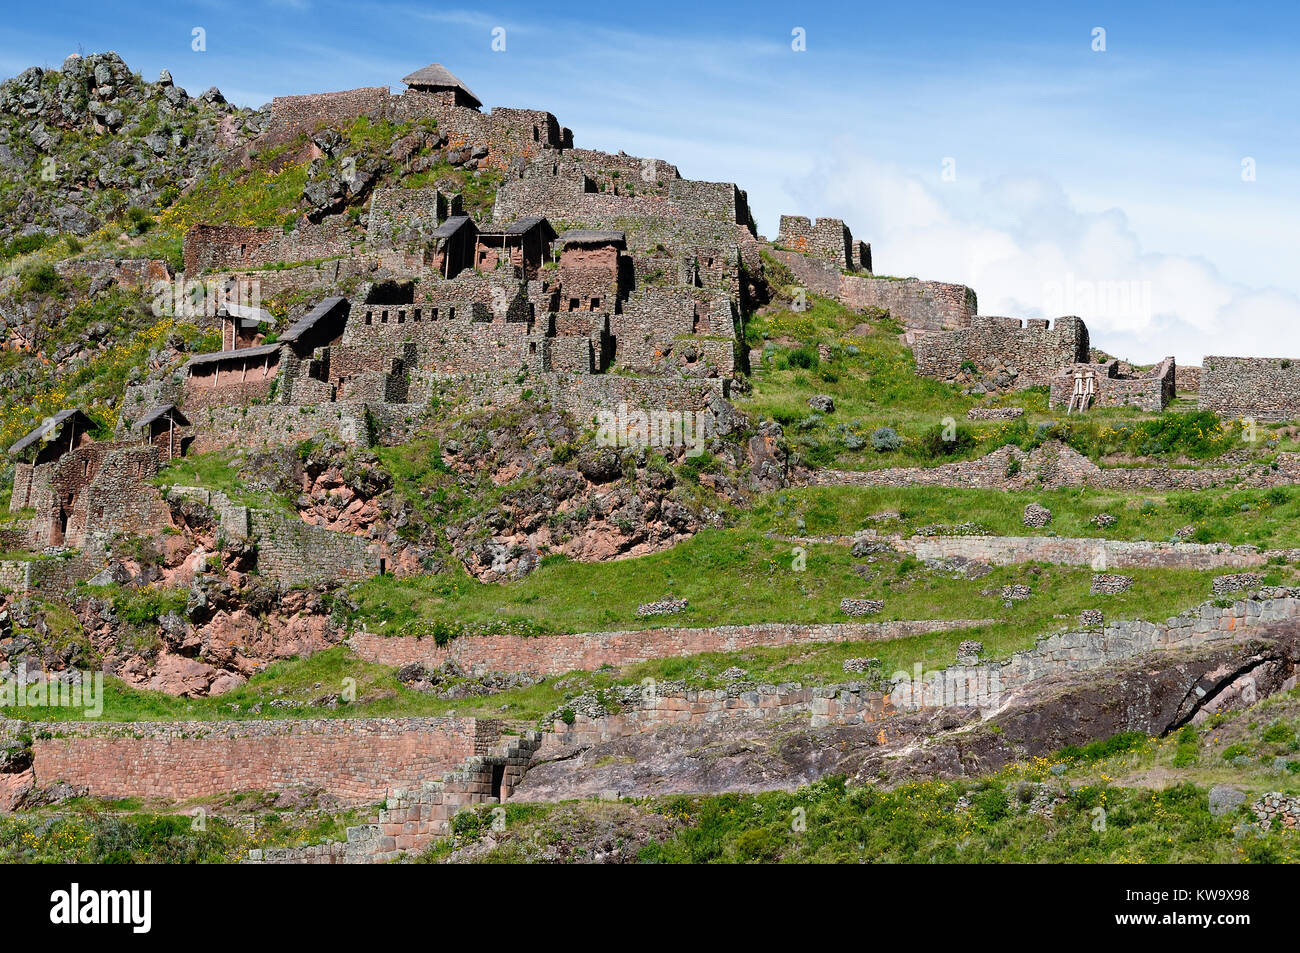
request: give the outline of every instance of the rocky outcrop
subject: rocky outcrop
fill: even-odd
[[[194,98],[163,76],[157,84],[142,80],[113,52],[67,57],[59,71],[32,67],[0,85],[0,176],[24,182],[24,187],[7,207],[0,223],[0,237],[37,231],[86,235],[128,207],[154,208],[167,190],[179,190],[207,171],[233,144],[249,140],[261,131],[266,115],[233,107],[214,89]]]
[[[770,718],[697,718],[581,747],[551,745],[540,750],[514,795],[521,800],[564,800],[615,792],[620,796],[789,790],[831,774],[846,774],[858,783],[892,785],[920,779],[972,776],[998,770],[1011,762],[1135,730],[1158,736],[1200,719],[1211,710],[1245,708],[1257,698],[1294,685],[1300,657],[1300,633],[1294,623],[1282,623],[1249,640],[1131,659],[1099,671],[1063,673],[1039,679],[1014,691],[985,721],[974,707],[951,707],[899,713],[863,723],[819,725],[794,712]]]
[[[667,448],[669,456],[643,449],[584,445],[572,423],[560,412],[525,405],[503,413],[481,415],[442,443],[442,458],[453,473],[457,495],[493,499],[491,506],[450,514],[443,531],[458,558],[473,575],[486,582],[519,579],[533,570],[545,554],[558,553],[580,561],[596,561],[641,555],[665,549],[710,525],[720,525],[723,502],[742,503],[748,493],[743,472],[747,465],[737,445],[714,440],[711,465],[706,471],[682,466],[688,462],[683,448]],[[717,510],[699,501],[711,497],[718,500]]]

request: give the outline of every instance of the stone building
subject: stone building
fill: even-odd
[[[161,460],[166,461],[182,455],[191,438],[188,431],[190,420],[173,404],[165,404],[149,411],[134,424],[134,429],[139,432],[143,443],[155,446],[158,450]]]
[[[559,310],[570,311],[586,310],[598,311],[625,297],[628,258],[623,254],[626,249],[626,236],[621,230],[573,229],[558,237],[557,243],[561,248],[558,264],[558,277],[565,294]]]
[[[259,345],[264,338],[263,327],[273,327],[276,322],[274,317],[264,309],[225,301],[218,310],[217,317],[221,324],[222,342],[222,350],[233,350]]]
[[[481,100],[476,96],[453,74],[443,66],[435,63],[407,75],[401,80],[409,88],[418,92],[444,98],[448,105],[478,110],[482,105]]]
[[[1173,357],[1167,357],[1149,371],[1134,372],[1114,359],[1101,363],[1076,363],[1063,367],[1052,377],[1049,394],[1049,406],[1053,408],[1067,408],[1082,381],[1088,397],[1084,409],[1095,407],[1130,406],[1149,412],[1161,412],[1175,397],[1176,363]]]
[[[1249,417],[1267,420],[1286,420],[1300,417],[1300,359],[1252,358],[1221,356],[1207,356],[1203,359],[1199,385],[1199,406],[1226,417]]]
[[[473,268],[475,264],[475,251],[478,246],[479,233],[476,225],[468,215],[450,216],[430,234],[432,243],[427,260],[433,271],[448,280],[457,277],[465,268]]]
[[[546,218],[539,216],[524,216],[499,229],[478,232],[475,243],[474,267],[480,271],[490,271],[500,265],[507,265],[512,268],[516,277],[523,280],[532,280],[548,257],[551,243],[556,237],[555,231]]]
[[[850,230],[842,220],[824,217],[814,222],[807,217],[794,215],[781,215],[777,244],[791,251],[812,256],[823,260],[842,270],[872,272],[870,244],[854,240]]]
[[[1021,319],[1005,317],[975,316],[968,327],[917,335],[912,345],[918,374],[939,379],[953,378],[964,372],[991,373],[1001,368],[1014,368],[1016,388],[1049,384],[1062,369],[1078,364],[1087,364],[1089,357],[1089,339],[1086,326],[1080,318],[1072,316],[1058,318],[1053,322],[1043,319]]]
[[[97,442],[89,439],[53,459],[46,455],[38,455],[33,462],[16,463],[10,509],[14,513],[32,512],[20,529],[32,549],[48,546],[83,547],[94,537],[106,539],[120,533],[151,534],[171,522],[169,513],[159,494],[147,481],[156,476],[160,457],[156,445],[131,442]]]
[[[52,462],[92,440],[92,433],[96,428],[95,422],[78,409],[66,409],[51,416],[30,432],[12,444],[8,451],[10,456],[19,459],[30,458],[30,462],[39,465]]]

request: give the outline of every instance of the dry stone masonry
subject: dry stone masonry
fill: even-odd
[[[1116,595],[1127,591],[1133,586],[1133,578],[1128,576],[1113,574],[1095,574],[1092,578],[1090,589],[1090,593],[1094,595]]]
[[[884,605],[881,600],[864,600],[845,597],[841,600],[840,607],[843,613],[852,617],[858,617],[875,614],[883,611]]]

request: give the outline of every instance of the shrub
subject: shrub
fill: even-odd
[[[787,359],[789,366],[804,369],[815,369],[819,363],[819,357],[816,349],[809,346],[804,346],[790,352]]]
[[[62,281],[58,273],[50,262],[30,265],[22,271],[20,286],[22,292],[28,294],[51,294],[57,291],[62,285]]]
[[[15,237],[7,243],[0,246],[0,259],[7,260],[36,251],[46,246],[49,242],[49,236],[43,233],[34,233],[34,234]]]
[[[138,206],[131,206],[126,210],[125,223],[127,233],[132,236],[141,236],[151,229],[154,224],[153,218],[147,210]]]
[[[935,425],[924,432],[915,442],[915,454],[924,459],[935,459],[952,456],[969,450],[974,447],[976,442],[972,432],[964,426],[955,427],[949,439],[946,426]]]
[[[902,445],[902,439],[895,430],[889,427],[882,427],[877,429],[872,433],[871,442],[874,449],[878,452],[892,452],[898,450]]]
[[[1279,721],[1269,726],[1262,735],[1264,742],[1288,742],[1293,738],[1294,733],[1290,727],[1284,722]]]

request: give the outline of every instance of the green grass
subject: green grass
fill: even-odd
[[[247,506],[269,509],[297,516],[297,510],[292,500],[285,495],[263,490],[250,490],[241,475],[236,451],[213,451],[176,458],[164,464],[152,482],[158,487],[192,486],[222,493],[237,502]]]
[[[639,683],[642,679],[683,680],[696,687],[720,687],[725,670],[739,664],[756,681],[842,682],[842,660],[865,655],[880,657],[885,672],[912,669],[918,662],[926,671],[951,665],[960,640],[981,639],[992,658],[1032,646],[1036,635],[1075,626],[1081,609],[1102,606],[1108,619],[1139,618],[1158,621],[1207,598],[1211,573],[1180,570],[1132,570],[1136,585],[1123,595],[1104,598],[1088,595],[1091,569],[1070,567],[1026,566],[1001,568],[979,580],[952,579],[920,569],[915,562],[886,557],[874,565],[880,575],[867,582],[857,577],[844,547],[810,547],[806,572],[794,574],[775,560],[765,564],[750,547],[775,546],[770,541],[733,534],[730,566],[719,547],[708,547],[703,558],[713,569],[701,569],[688,543],[660,556],[603,564],[550,563],[524,582],[508,587],[427,577],[398,580],[385,576],[357,586],[351,593],[371,631],[411,631],[412,620],[478,623],[491,630],[512,619],[514,629],[562,631],[770,621],[844,621],[838,605],[841,594],[884,599],[885,611],[878,618],[991,618],[999,621],[985,626],[884,641],[789,646],[651,660],[617,672],[573,673],[532,686],[482,697],[445,700],[406,689],[389,668],[364,662],[340,646],[306,658],[274,663],[243,686],[217,698],[186,699],[129,687],[115,679],[105,679],[104,719],[112,721],[428,715],[448,713],[534,720],[585,689]],[[690,611],[672,616],[637,620],[635,605],[662,593],[669,569],[678,593],[692,598]],[[6,709],[9,717],[38,720],[80,720],[81,709]],[[1012,582],[1028,582],[1035,590],[1030,599],[1003,608],[999,589]],[[355,679],[355,700],[330,709],[314,703],[342,692]],[[143,617],[161,613],[166,607],[144,596],[131,609]],[[600,609],[602,591],[618,609]]]
[[[477,856],[479,863],[536,862],[553,857],[553,844],[575,860],[589,857],[590,831],[671,829],[667,835],[653,836],[637,856],[644,863],[1271,863],[1300,861],[1300,833],[1278,827],[1267,833],[1238,829],[1255,821],[1247,806],[1264,792],[1300,793],[1300,691],[1275,695],[1246,710],[1216,715],[1201,725],[1158,739],[1133,731],[1011,765],[994,773],[954,781],[926,780],[888,789],[828,777],[793,792],[629,799],[619,802],[509,803],[497,846]],[[488,808],[477,808],[455,821],[456,840],[435,843],[422,859],[446,860],[454,848],[481,841],[493,816]],[[1247,794],[1247,805],[1217,818],[1208,811],[1208,790],[1215,784],[1231,784]],[[1025,806],[1043,783],[1062,798],[1048,816],[1029,813]],[[1230,765],[1222,753],[1248,752],[1249,765]],[[1280,758],[1295,766],[1279,773],[1273,764]]]
[[[793,547],[750,529],[707,530],[667,551],[638,558],[602,563],[579,563],[551,556],[528,578],[508,585],[482,584],[460,572],[404,578],[377,577],[352,587],[350,596],[361,606],[354,621],[364,621],[372,630],[395,634],[415,619],[486,623],[528,620],[544,631],[575,632],[648,627],[741,624],[771,621],[804,622],[845,621],[838,604],[843,597],[882,598],[886,606],[879,619],[1000,617],[1016,633],[1050,628],[1054,614],[1071,614],[1096,603],[1086,595],[1092,571],[1086,567],[1040,566],[999,567],[980,580],[949,579],[903,563],[896,555],[880,557],[878,578],[864,582],[852,569],[858,563],[846,547],[827,544],[806,546],[806,569],[795,571]],[[1155,612],[1159,616],[1208,598],[1210,573],[1179,570],[1132,571],[1138,582],[1131,591],[1106,603],[1111,614]],[[1034,599],[1005,611],[998,600],[977,595],[979,590],[1027,580],[1051,595],[1035,606]],[[635,614],[638,605],[670,595],[690,600],[689,609],[676,615],[640,619]]]
[[[861,313],[814,295],[803,312],[777,308],[753,316],[746,325],[746,345],[762,348],[763,358],[751,367],[753,391],[736,403],[757,419],[771,418],[781,423],[793,448],[811,466],[853,469],[932,465],[980,456],[1010,442],[1028,449],[1051,435],[1094,459],[1120,463],[1138,459],[1180,466],[1208,462],[1230,450],[1245,449],[1263,463],[1281,446],[1278,434],[1265,428],[1254,443],[1244,443],[1240,423],[1219,420],[1184,403],[1156,415],[1129,408],[1103,408],[1074,419],[1048,407],[1047,387],[1039,386],[990,397],[966,396],[954,385],[916,375],[912,352],[899,339],[900,326],[882,312]],[[974,406],[1019,406],[1026,411],[1021,420],[968,422],[966,414]],[[890,427],[903,437],[903,445],[892,453],[873,450],[870,435],[880,427]],[[924,436],[949,421],[966,437],[964,444],[926,443]],[[835,398],[836,410],[828,415],[816,414],[807,406],[809,396],[825,393]],[[819,356],[819,346],[830,354]]]
[[[1236,839],[1231,832],[1239,817],[1211,817],[1206,792],[1188,784],[1153,792],[1095,783],[1072,790],[1050,819],[1017,809],[1016,778],[996,777],[981,784],[928,781],[885,791],[866,786],[846,787],[841,779],[826,779],[794,793],[667,798],[651,808],[686,818],[688,825],[662,844],[651,844],[639,855],[642,862],[665,863],[1183,863],[1300,861],[1300,838],[1277,833],[1262,838]],[[1099,807],[1105,812],[1105,830],[1093,829]],[[970,810],[954,810],[962,794],[972,799]],[[797,814],[805,820],[801,831],[791,821]]]
[[[1055,782],[1040,763],[1014,766],[995,775],[957,781],[922,781],[891,789],[847,784],[842,777],[828,777],[792,792],[659,797],[619,802],[509,803],[495,846],[474,856],[477,863],[551,863],[556,855],[576,861],[590,860],[592,833],[659,831],[636,855],[638,862],[659,864],[764,863],[1279,863],[1300,861],[1300,836],[1281,830],[1237,836],[1234,829],[1250,818],[1244,809],[1218,818],[1209,814],[1207,789],[1183,782],[1158,790],[1121,786],[1096,775],[1072,789],[1061,788],[1061,800],[1047,817],[1026,810],[1036,784]],[[481,842],[491,828],[492,811],[481,806],[455,818],[456,839],[434,843],[421,859],[435,863],[454,856],[451,849]]]
[[[369,815],[366,809],[295,813],[271,809],[275,797],[261,792],[245,792],[238,795],[186,802],[172,812],[131,800],[106,801],[82,797],[60,804],[56,816],[40,810],[0,818],[0,863],[152,864],[157,863],[236,863],[251,849],[297,846],[344,839],[347,826],[360,823]],[[257,822],[253,833],[213,810],[232,810],[238,814],[254,814]],[[201,829],[194,821],[198,806],[207,812]]]
[[[1091,489],[1005,491],[932,487],[807,487],[781,491],[764,497],[742,521],[746,527],[788,535],[849,535],[862,528],[875,528],[878,532],[910,535],[925,526],[974,523],[990,536],[1057,536],[1106,539],[1168,541],[1181,527],[1195,526],[1191,541],[1231,545],[1251,544],[1266,548],[1300,548],[1300,487],[1240,490],[1226,489],[1139,494]],[[1021,522],[1025,505],[1037,501],[1052,511],[1052,522],[1044,530],[1027,527]],[[1115,525],[1102,529],[1090,523],[1093,517],[1103,513],[1116,517]],[[898,512],[899,519],[870,520],[871,515]],[[804,520],[806,530],[797,531],[798,519]]]

